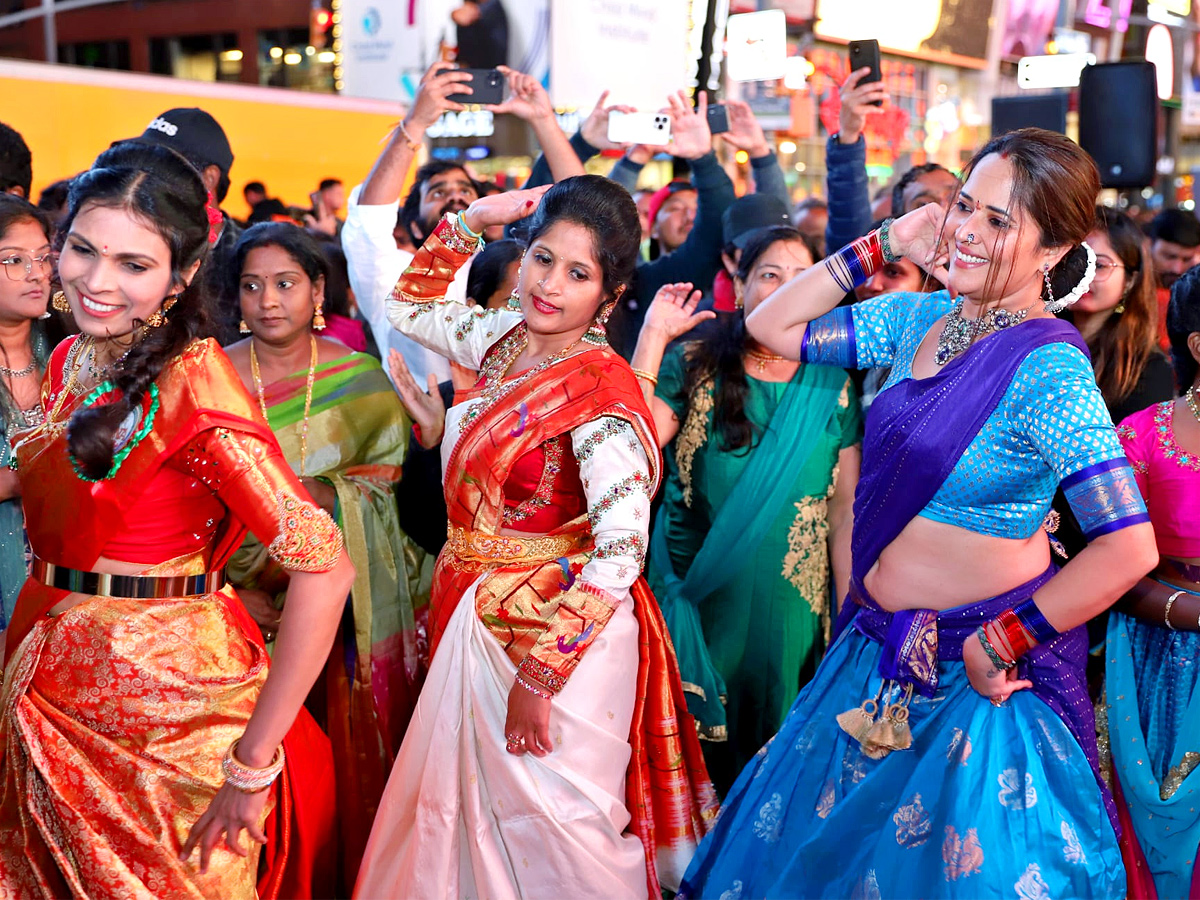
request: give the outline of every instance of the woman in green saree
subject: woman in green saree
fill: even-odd
[[[651,305],[632,361],[650,399],[661,446],[670,444],[662,506],[652,536],[648,579],[663,609],[678,656],[691,711],[696,717],[714,784],[723,794],[746,763],[778,729],[800,688],[814,671],[828,636],[834,590],[843,597],[848,585],[853,497],[860,465],[861,415],[855,390],[844,370],[801,365],[766,352],[746,334],[742,317],[794,275],[813,264],[811,252],[795,228],[774,226],[753,231],[742,249],[735,284],[738,310],[720,316],[700,341],[666,346],[712,313],[694,313],[698,295],[689,284],[667,285]]]
[[[287,459],[315,500],[337,519],[357,574],[323,680],[308,701],[332,741],[336,762],[341,844],[340,873],[346,891],[352,886],[374,814],[417,697],[424,668],[423,620],[428,600],[428,577],[421,578],[425,554],[400,530],[394,492],[412,424],[376,359],[313,333],[322,329],[326,260],[315,240],[302,229],[287,223],[263,223],[246,230],[235,247],[234,268],[246,339],[226,349],[248,390],[257,400]],[[250,535],[228,566],[228,575],[269,642],[273,639],[288,578],[259,543]]]

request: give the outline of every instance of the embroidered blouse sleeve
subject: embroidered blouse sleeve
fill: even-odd
[[[801,362],[863,369],[892,365],[903,329],[913,306],[928,295],[909,293],[893,293],[882,295],[844,307],[838,307],[808,324],[801,346]]]
[[[558,692],[619,605],[625,601],[643,566],[647,546],[652,478],[650,461],[634,429],[625,420],[604,416],[572,431],[572,441],[587,502],[594,549],[588,562],[563,595],[542,636],[517,668],[522,677],[551,692]]]
[[[316,506],[285,460],[277,444],[248,433],[226,428],[217,428],[202,432],[187,445],[177,461],[177,465],[210,488],[233,514],[266,546],[271,557],[284,569],[301,572],[325,572],[333,568],[342,552],[343,540],[340,530],[328,513]]]
[[[387,318],[395,329],[429,349],[469,369],[478,369],[488,348],[521,320],[520,313],[507,310],[489,310],[446,300],[446,293],[458,270],[470,257],[476,248],[462,238],[452,217],[447,216],[424,243],[398,281],[387,304]]]
[[[1139,489],[1144,499],[1148,502],[1149,474],[1149,453],[1146,453],[1149,441],[1153,439],[1154,431],[1153,419],[1146,414],[1158,406],[1127,416],[1117,428],[1117,435],[1134,474]]]
[[[1087,540],[1149,519],[1136,479],[1120,442],[1086,356],[1076,348],[1064,343],[1053,343],[1034,350],[1018,369],[1010,396],[1021,405],[1013,414],[1023,433],[1061,480],[1061,487]]]

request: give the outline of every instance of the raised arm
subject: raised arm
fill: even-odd
[[[748,103],[730,100],[725,103],[729,126],[729,131],[720,136],[727,144],[748,154],[753,175],[755,193],[774,195],[790,210],[790,195],[776,155],[772,150],[759,123]]]
[[[877,230],[832,253],[818,265],[810,267],[774,292],[746,317],[747,332],[768,349],[793,360],[800,360],[808,324],[835,308],[849,291],[869,278],[884,262],[881,233]],[[931,203],[891,223],[887,240],[894,258],[906,256],[938,277],[945,277],[945,256],[941,252],[934,258],[934,252],[940,245],[944,211],[939,205]]]
[[[869,182],[866,169],[866,144],[863,134],[868,116],[879,112],[884,107],[872,105],[876,102],[888,103],[889,95],[881,82],[858,84],[870,69],[863,68],[851,73],[840,89],[839,132],[828,139],[826,150],[826,185],[829,217],[826,232],[826,246],[830,248],[841,247],[867,233],[872,221]]]
[[[489,105],[484,108],[497,114],[509,113],[515,115],[530,125],[540,146],[553,178],[556,182],[585,172],[581,161],[570,141],[559,126],[547,92],[537,79],[501,65],[498,69],[508,80],[509,95],[501,104]]]

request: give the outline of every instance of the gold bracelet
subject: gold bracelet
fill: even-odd
[[[405,125],[403,120],[400,120],[397,127],[405,140],[409,149],[415,153],[419,151],[421,144],[412,139]]]
[[[647,371],[631,367],[631,369],[636,378],[642,379],[650,383],[651,385],[656,387],[658,384],[658,379],[656,375]]]

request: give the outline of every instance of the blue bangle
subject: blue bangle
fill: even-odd
[[[1032,597],[1013,607],[1013,611],[1021,625],[1041,644],[1046,643],[1059,636],[1060,632],[1051,625],[1037,606]]]
[[[466,223],[463,211],[457,212],[457,225],[465,235],[477,241],[481,241],[483,237],[482,233],[474,232]]]

